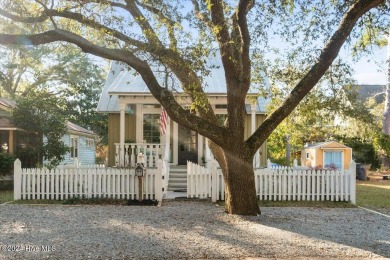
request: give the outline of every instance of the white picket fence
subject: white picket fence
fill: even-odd
[[[255,186],[258,200],[287,201],[298,201],[302,200],[317,201],[348,201],[354,204],[356,203],[356,163],[352,160],[349,170],[330,171],[328,170],[298,170],[286,167],[275,167],[255,170]],[[204,167],[188,161],[187,172],[187,197],[192,198],[211,198],[213,202],[220,200],[224,200],[225,194],[225,187],[221,169],[217,168],[217,163],[213,162],[209,168]]]
[[[59,200],[69,199],[74,197],[87,198],[101,198],[124,199],[137,199],[139,192],[138,188],[139,180],[135,174],[134,169],[96,168],[82,168],[60,169],[22,169],[20,160],[17,159],[14,164],[14,200],[22,200],[42,199]],[[142,177],[143,195],[142,199],[154,199],[158,201],[162,201],[162,162],[160,159],[157,164],[157,168],[152,169],[148,168],[145,175]]]

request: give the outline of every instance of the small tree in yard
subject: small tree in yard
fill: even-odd
[[[327,1],[259,1],[249,0],[229,1],[215,0],[199,1],[165,0],[153,1],[147,0],[97,1],[93,0],[45,1],[19,1],[1,0],[0,5],[0,14],[4,17],[2,23],[8,25],[17,23],[20,27],[14,30],[17,34],[0,33],[0,44],[18,44],[37,45],[60,41],[72,43],[78,46],[85,52],[104,58],[123,62],[139,73],[153,95],[162,105],[174,121],[197,132],[211,140],[209,146],[222,169],[226,187],[226,212],[234,214],[254,215],[260,213],[256,197],[253,164],[253,158],[256,152],[276,127],[286,118],[317,83],[332,64],[347,39],[353,40],[364,26],[385,22],[389,9],[388,2],[383,0]],[[248,92],[260,70],[266,72],[272,61],[285,59],[289,66],[303,68],[302,76],[297,79],[290,93],[282,103],[269,114],[267,118],[247,140],[244,136],[245,100]],[[221,59],[227,88],[227,119],[224,126],[219,125],[204,89],[203,76],[208,74],[207,60],[215,47]],[[192,100],[192,106],[196,111],[195,115],[179,105],[173,93],[158,82],[158,71],[154,71],[156,64],[165,68]],[[279,47],[271,40],[273,36],[276,42],[286,42],[289,48]],[[319,48],[322,42],[326,42],[323,48]]]
[[[23,137],[23,147],[20,147],[17,156],[24,158],[33,158],[41,164],[46,158],[49,162],[48,167],[56,167],[64,158],[65,153],[69,151],[69,148],[63,143],[62,138],[67,131],[65,114],[62,106],[65,106],[65,101],[58,98],[52,94],[45,91],[33,91],[26,97],[22,97],[17,100],[17,105],[12,112],[12,120],[17,127],[24,129],[27,133]]]

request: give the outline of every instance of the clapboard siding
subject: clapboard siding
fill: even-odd
[[[89,147],[87,145],[87,140],[91,138],[89,138],[84,136],[80,136],[79,139],[79,160],[82,166],[83,165],[91,165],[95,164],[95,145],[93,145]]]
[[[266,167],[267,165],[267,142],[265,142],[260,148],[259,150],[260,154],[260,166],[262,167]],[[251,116],[250,114],[245,116],[245,139],[247,139],[252,133]],[[258,128],[264,120],[265,120],[266,116],[265,114],[256,114],[256,128]]]
[[[92,147],[87,147],[87,141],[88,137],[80,135],[72,134],[67,134],[62,137],[62,140],[66,146],[70,147],[70,140],[71,136],[75,136],[79,137],[79,163],[83,165],[88,165],[95,164],[95,143]],[[72,158],[70,153],[66,153],[64,157],[64,160],[60,162],[60,165],[65,165],[74,164],[74,159]],[[44,159],[44,164],[46,164],[50,162]],[[44,142],[48,141],[47,140],[45,136],[44,138]]]

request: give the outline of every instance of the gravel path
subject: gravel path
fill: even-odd
[[[258,257],[273,258],[319,257],[332,258],[390,258],[390,218],[374,214],[361,209],[275,208],[262,208],[262,215],[258,217],[246,217],[227,215],[222,208],[205,201],[181,201],[173,200],[164,202],[162,207],[114,206],[64,206],[0,205],[0,259],[117,259],[209,259]],[[19,252],[9,252],[5,250],[19,250]]]

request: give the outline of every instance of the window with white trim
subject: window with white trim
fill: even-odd
[[[342,169],[342,160],[343,156],[342,151],[324,151],[324,166],[327,167],[334,165],[338,167],[340,169]]]
[[[144,139],[146,143],[160,143],[160,130],[159,121],[160,115],[158,114],[144,114],[143,119],[143,141]]]
[[[85,142],[86,142],[86,147],[89,148],[93,148],[94,146],[94,139],[88,138],[87,138]]]
[[[79,137],[75,136],[71,136],[70,139],[70,150],[71,158],[78,158],[79,154]]]

